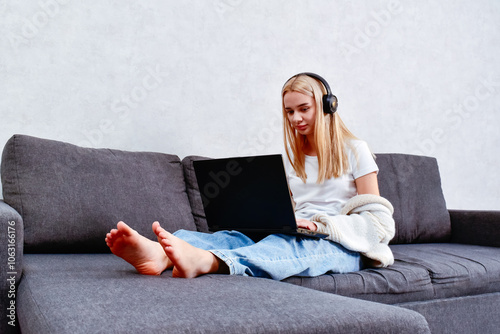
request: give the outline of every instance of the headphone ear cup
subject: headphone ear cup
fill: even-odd
[[[336,112],[337,109],[338,101],[335,95],[329,94],[323,96],[323,109],[324,113],[332,114]]]

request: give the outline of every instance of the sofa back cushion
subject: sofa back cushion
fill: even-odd
[[[76,253],[109,252],[103,238],[121,219],[147,238],[156,240],[150,226],[157,219],[167,230],[174,231],[180,229],[196,230],[185,186],[181,161],[177,156],[168,154],[144,152],[128,152],[116,150],[84,148],[66,143],[21,135],[14,135],[7,143],[2,154],[1,173],[4,200],[21,214],[24,222],[25,244],[25,252],[63,252]]]
[[[198,231],[205,232],[209,231],[207,223],[202,200],[195,173],[193,165],[193,161],[200,160],[206,160],[211,158],[199,156],[186,156],[182,161],[186,183],[187,190],[192,212]]]
[[[451,226],[450,219],[442,191],[439,171],[436,159],[431,157],[400,154],[376,154],[376,161],[379,167],[379,186],[381,195],[389,200],[394,207],[394,217],[396,224],[396,234],[391,244],[438,242],[444,242],[449,240],[451,236]]]

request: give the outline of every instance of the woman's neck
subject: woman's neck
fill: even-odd
[[[308,136],[306,139],[303,147],[302,150],[305,155],[312,156],[317,156],[317,153],[316,146],[313,139]]]

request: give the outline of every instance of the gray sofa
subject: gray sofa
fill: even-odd
[[[200,333],[498,333],[500,294],[500,212],[447,210],[441,187],[437,163],[434,158],[397,154],[378,154],[380,193],[394,204],[397,233],[390,245],[396,258],[394,265],[381,269],[369,269],[347,274],[328,274],[313,278],[292,277],[280,282],[267,279],[221,275],[207,275],[194,279],[175,279],[168,271],[159,276],[140,276],[128,263],[109,253],[104,241],[105,234],[121,219],[154,241],[151,224],[156,219],[171,231],[182,229],[207,231],[200,195],[191,163],[200,157],[179,158],[170,154],[83,148],[60,142],[16,134],[6,144],[2,155],[1,172],[4,200],[0,202],[1,310],[0,332],[45,333],[133,333],[141,332]]]

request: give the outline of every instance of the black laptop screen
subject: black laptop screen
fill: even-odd
[[[289,191],[283,166],[283,159],[281,155],[230,158],[194,161],[194,166],[207,220],[211,230],[230,229],[258,229],[281,228],[285,225],[291,228],[295,227],[295,219]]]

